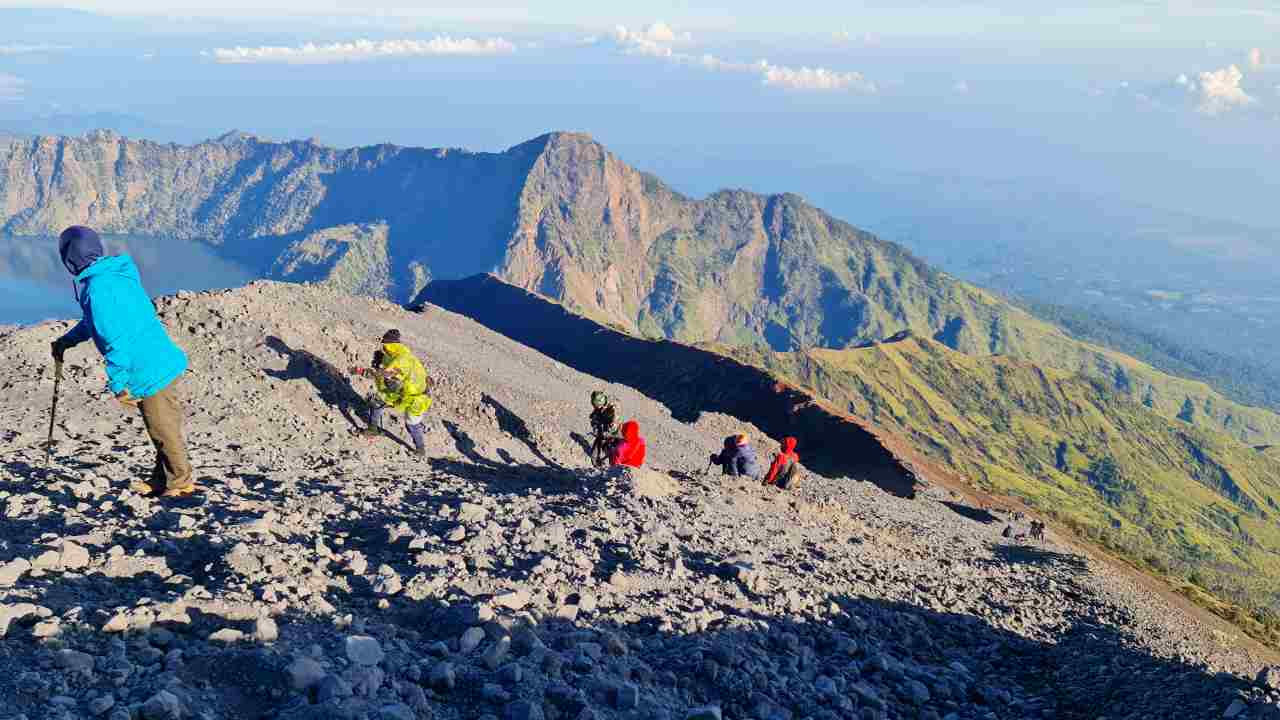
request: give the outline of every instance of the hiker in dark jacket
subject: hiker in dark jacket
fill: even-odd
[[[726,438],[723,450],[718,454],[712,454],[709,461],[721,467],[724,475],[739,477],[748,477],[759,481],[761,474],[761,468],[754,450],[747,435],[741,434]]]
[[[183,433],[183,409],[178,380],[188,366],[187,356],[170,338],[156,315],[155,307],[142,285],[137,267],[128,255],[106,256],[98,234],[88,227],[72,226],[61,234],[58,248],[64,265],[75,278],[73,287],[84,318],[66,334],[51,343],[54,360],[61,362],[67,350],[91,338],[105,360],[109,390],[125,408],[139,408],[147,431],[158,455],[149,481],[135,481],[130,489],[151,496],[177,497],[195,491]]]
[[[607,461],[612,447],[623,440],[617,422],[617,409],[605,393],[599,390],[591,392],[591,402],[593,409],[589,417],[594,439],[591,452],[593,463],[597,466],[601,466]]]

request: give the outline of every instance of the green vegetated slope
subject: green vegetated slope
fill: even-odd
[[[1019,498],[1129,556],[1219,590],[1239,601],[1273,604],[1280,595],[1280,451],[1250,447],[1225,434],[1164,416],[1119,394],[1107,382],[1007,357],[973,357],[926,338],[909,337],[860,349],[777,353],[741,351],[735,353],[806,385],[853,412],[913,439],[921,450],[986,489]]]

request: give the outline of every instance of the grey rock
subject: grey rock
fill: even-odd
[[[254,638],[259,642],[264,643],[271,643],[276,641],[279,637],[279,629],[275,620],[269,617],[260,617],[255,622]]]
[[[386,680],[385,672],[381,668],[376,666],[357,665],[348,669],[343,678],[351,684],[352,691],[356,696],[371,698],[375,696]]]
[[[109,694],[105,694],[96,697],[88,702],[87,708],[91,715],[96,717],[104,715],[112,709],[115,705],[115,700],[113,695]]]
[[[445,662],[440,662],[433,667],[430,673],[429,680],[431,687],[440,690],[452,690],[456,687],[457,681],[457,676],[456,671],[451,663]]]
[[[182,713],[182,705],[177,696],[166,690],[161,690],[145,702],[140,709],[140,714],[143,720],[180,720]]]
[[[288,685],[292,690],[302,692],[314,686],[322,680],[326,674],[324,668],[313,659],[304,657],[293,660],[285,669],[285,675]]]
[[[545,716],[541,704],[532,702],[525,700],[521,700],[508,704],[504,709],[503,720],[544,720]]]
[[[1261,669],[1257,674],[1255,682],[1258,686],[1274,691],[1280,691],[1280,667],[1272,666],[1268,666]]]
[[[375,638],[361,635],[355,635],[346,637],[345,644],[345,652],[348,659],[355,664],[365,666],[373,666],[382,662],[386,656],[380,644]]]
[[[87,675],[93,672],[95,660],[92,656],[86,653],[69,649],[61,649],[55,655],[55,662],[57,667],[65,671]]]
[[[330,674],[323,677],[315,686],[316,702],[324,704],[331,703],[353,697],[355,693],[351,684],[346,680],[338,676]]]
[[[232,644],[240,641],[244,639],[245,635],[243,631],[233,628],[222,628],[210,634],[208,640],[212,642],[227,644]]]
[[[615,688],[614,693],[614,703],[617,708],[623,710],[630,710],[638,707],[640,695],[639,689],[635,684],[629,683],[624,683]]]
[[[409,707],[402,703],[396,703],[392,704],[384,705],[378,710],[378,720],[416,720],[416,713]]]
[[[495,605],[515,611],[519,611],[525,608],[532,600],[530,593],[526,590],[521,589],[497,596],[492,600]]]
[[[463,633],[459,640],[459,652],[464,655],[473,652],[484,641],[486,634],[482,628],[470,628]]]
[[[508,655],[511,644],[511,640],[508,636],[503,636],[493,643],[485,652],[482,659],[484,666],[491,671],[495,670],[504,662]]]
[[[522,681],[524,674],[523,669],[519,664],[512,663],[502,667],[499,673],[499,677],[501,681],[508,685],[514,685],[518,684]]]
[[[932,698],[929,689],[921,682],[913,679],[907,682],[906,687],[911,700],[916,705],[922,705],[926,703]]]
[[[31,563],[24,558],[16,558],[0,566],[0,587],[12,587],[24,575],[32,569]]]

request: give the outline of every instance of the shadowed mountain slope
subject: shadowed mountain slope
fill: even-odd
[[[790,435],[799,437],[808,468],[827,477],[853,477],[869,479],[888,492],[905,497],[915,496],[913,473],[876,436],[849,417],[837,415],[804,391],[788,386],[762,370],[695,347],[674,342],[636,338],[574,314],[554,302],[490,276],[478,276],[463,281],[434,281],[420,297],[426,302],[466,316],[576,370],[634,388],[666,406],[677,420],[694,423],[703,412],[721,413],[746,420],[775,439]]]

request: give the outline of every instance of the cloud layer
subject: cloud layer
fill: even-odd
[[[1198,77],[1198,81],[1191,81],[1183,75],[1178,78],[1179,84],[1185,85],[1197,98],[1196,111],[1207,116],[1215,116],[1252,105],[1257,101],[1241,87],[1244,76],[1238,66],[1232,65],[1218,70],[1201,72]]]
[[[12,75],[0,72],[0,102],[15,102],[22,99],[24,93],[25,83],[22,79]]]
[[[861,73],[849,71],[837,71],[820,67],[793,67],[774,65],[763,59],[749,63],[729,61],[710,54],[696,55],[678,50],[677,46],[694,42],[690,33],[679,33],[665,23],[656,22],[640,30],[633,30],[621,25],[616,27],[611,37],[613,45],[624,53],[658,58],[715,72],[751,73],[758,75],[765,86],[803,91],[836,91],[872,94],[878,93],[878,87]]]
[[[496,55],[514,53],[517,46],[503,38],[479,39],[454,37],[439,35],[429,40],[395,40],[377,41],[362,39],[351,42],[320,45],[309,43],[297,46],[274,46],[218,48],[209,53],[218,63],[253,63],[318,64],[366,60],[391,57]]]
[[[65,51],[71,49],[67,46],[63,46],[46,44],[9,44],[5,45],[0,45],[0,56],[6,56],[45,53]]]

